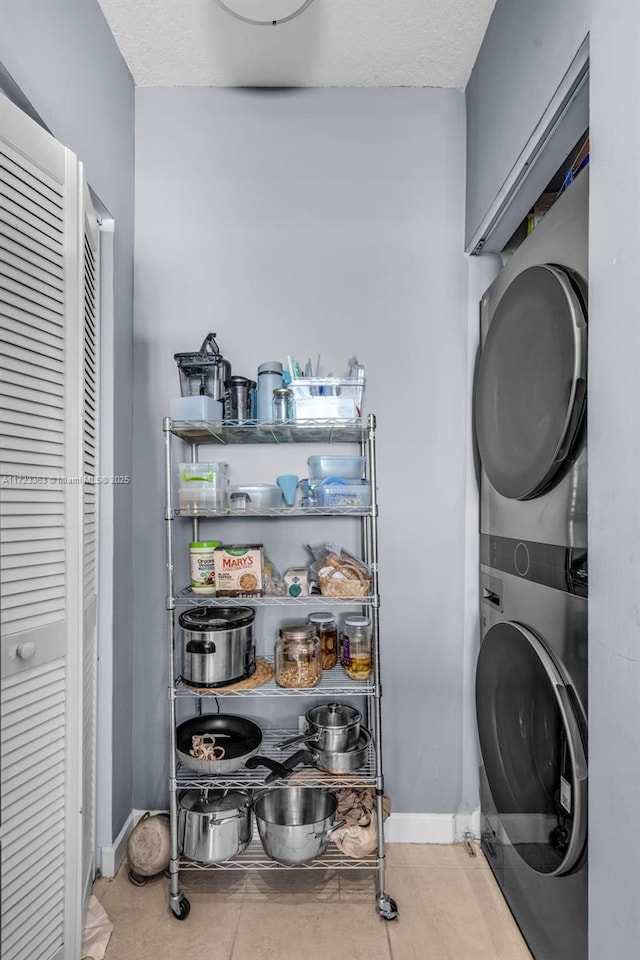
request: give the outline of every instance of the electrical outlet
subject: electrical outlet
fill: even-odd
[[[298,716],[298,733],[305,733],[307,729],[307,723],[305,714]]]

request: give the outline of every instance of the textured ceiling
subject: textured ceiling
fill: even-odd
[[[144,86],[418,86],[465,87],[496,0],[316,0],[298,18],[275,27],[248,25],[229,16],[212,0],[98,0],[137,85]],[[277,0],[264,0],[273,6]]]

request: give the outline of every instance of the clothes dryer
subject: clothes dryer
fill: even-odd
[[[587,463],[585,419],[586,399],[588,237],[588,173],[586,169],[558,200],[506,264],[481,300],[481,347],[474,392],[474,427],[481,464],[481,532],[496,536],[580,548],[587,547]]]

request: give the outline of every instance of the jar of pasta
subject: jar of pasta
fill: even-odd
[[[337,627],[336,620],[333,614],[329,612],[317,612],[309,615],[309,623],[314,625],[319,636],[321,648],[322,669],[325,670],[331,669],[337,665]]]
[[[314,624],[298,622],[281,626],[275,646],[275,680],[279,686],[289,688],[306,688],[318,686],[322,674],[321,645]]]

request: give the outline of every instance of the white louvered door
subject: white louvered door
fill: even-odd
[[[83,645],[82,786],[82,901],[85,905],[90,894],[95,871],[95,805],[97,661],[97,578],[98,488],[95,482],[99,474],[98,453],[98,379],[99,359],[98,355],[99,287],[99,228],[86,183],[83,189],[83,267],[80,289],[84,312],[82,389],[83,395],[82,438],[83,444],[82,457],[85,482],[83,486],[83,565]]]
[[[95,599],[95,570],[83,584],[84,552],[95,550],[95,489],[85,498],[83,471],[90,447],[84,426],[85,354],[85,309],[80,293],[83,273],[81,168],[74,155],[0,95],[0,475],[1,622],[2,852],[2,960],[76,960],[80,953],[84,827],[83,803],[83,731],[94,702],[83,704],[83,673],[95,680],[95,625],[89,629],[92,664],[83,661],[84,622],[90,625]],[[86,418],[96,420],[94,406]]]

